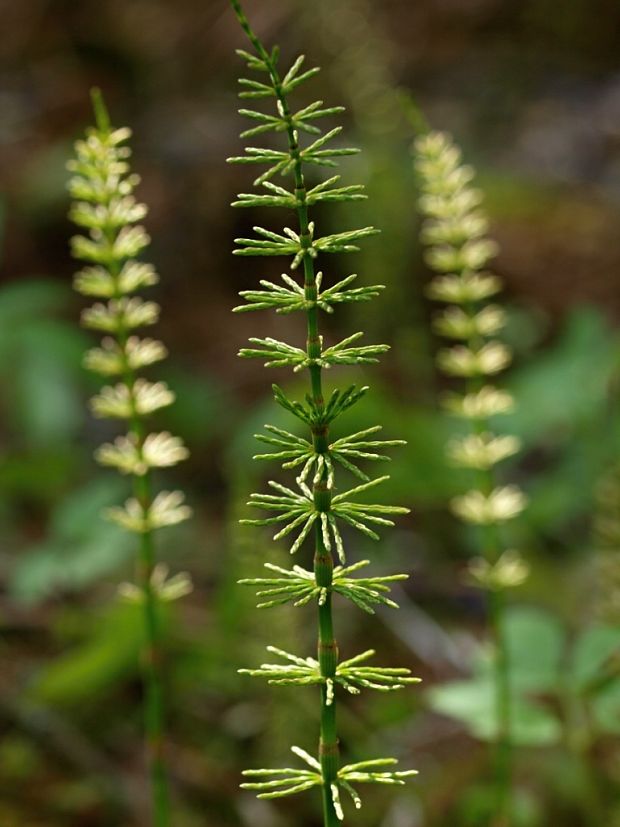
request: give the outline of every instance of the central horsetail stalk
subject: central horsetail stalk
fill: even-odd
[[[106,386],[90,401],[94,416],[126,421],[128,433],[97,449],[97,461],[133,478],[133,496],[123,505],[107,509],[106,517],[139,537],[138,586],[126,583],[118,590],[123,597],[141,605],[143,611],[145,645],[144,649],[145,727],[151,779],[151,807],[153,827],[168,827],[170,820],[164,752],[164,716],[161,665],[161,640],[159,602],[178,599],[192,589],[188,576],[183,573],[167,578],[167,567],[155,562],[154,534],[157,529],[184,521],[191,513],[180,491],[152,493],[151,469],[173,466],[189,454],[180,439],[167,432],[148,433],[144,421],[149,414],[174,402],[174,395],[164,382],[151,382],[135,374],[167,357],[166,347],[156,339],[138,337],[135,330],[158,321],[159,305],[131,294],[159,281],[153,266],[136,260],[149,244],[149,237],[139,222],[148,212],[132,195],[140,179],[129,168],[130,149],[125,145],[132,132],[127,128],[113,129],[100,92],[92,91],[97,125],[75,144],[76,158],[67,165],[73,174],[68,186],[74,201],[69,217],[89,234],[72,237],[72,255],[87,265],[76,274],[74,286],[82,295],[100,300],[82,312],[82,324],[105,334],[100,347],[87,351],[84,366],[118,383]]]
[[[357,498],[388,478],[371,479],[360,466],[360,461],[389,459],[377,452],[401,442],[376,439],[379,425],[333,441],[329,432],[333,421],[365,395],[367,388],[350,387],[324,396],[323,371],[333,366],[374,363],[387,345],[361,345],[359,332],[329,347],[324,344],[319,325],[320,311],[331,313],[338,304],[370,300],[378,294],[382,286],[354,287],[355,274],[324,288],[322,273],[315,270],[315,261],[320,254],[356,251],[358,241],[378,232],[370,227],[319,237],[309,211],[316,204],[339,201],[355,201],[365,198],[360,185],[340,186],[337,174],[309,189],[306,178],[309,167],[336,167],[336,158],[353,154],[358,150],[328,146],[341,133],[341,126],[322,133],[316,122],[344,111],[341,107],[325,107],[319,100],[295,112],[288,100],[292,92],[320,70],[304,69],[301,55],[282,76],[278,67],[279,49],[267,50],[253,31],[238,1],[230,0],[237,18],[255,52],[237,51],[261,80],[241,79],[240,98],[273,100],[276,109],[272,114],[246,109],[239,110],[256,124],[241,135],[248,138],[272,131],[286,136],[286,146],[281,150],[247,147],[243,156],[229,159],[233,163],[267,165],[267,169],[254,181],[260,192],[240,194],[233,206],[290,208],[296,216],[297,227],[277,233],[255,226],[255,237],[237,239],[236,255],[290,256],[292,272],[302,266],[303,283],[284,273],[281,285],[262,279],[261,288],[241,293],[246,303],[236,311],[273,309],[278,313],[302,312],[306,318],[307,340],[305,350],[271,338],[251,339],[252,347],[241,350],[241,357],[264,359],[267,367],[285,367],[308,372],[310,389],[303,402],[292,400],[277,386],[273,386],[275,401],[310,430],[306,438],[270,425],[257,438],[271,448],[257,458],[280,461],[284,469],[299,469],[295,489],[270,481],[272,493],[251,495],[250,505],[272,512],[270,517],[243,521],[253,525],[281,525],[274,539],[292,536],[291,554],[300,551],[306,539],[314,538],[313,570],[296,565],[289,569],[266,564],[270,576],[241,582],[259,587],[260,607],[272,607],[289,602],[299,607],[314,601],[318,611],[318,657],[302,658],[269,646],[281,662],[241,671],[266,678],[274,685],[320,686],[320,736],[318,759],[296,746],[291,749],[307,766],[300,768],[246,770],[244,787],[255,790],[260,798],[275,798],[319,787],[322,791],[324,826],[331,827],[344,819],[340,793],[348,793],[357,809],[361,804],[354,783],[400,784],[416,771],[394,771],[395,758],[376,759],[341,765],[336,720],[336,691],[338,686],[356,694],[364,687],[388,692],[416,681],[406,669],[379,668],[365,665],[373,650],[342,661],[334,635],[332,597],[337,593],[371,614],[376,604],[395,605],[386,595],[390,583],[406,575],[359,578],[353,575],[369,561],[347,565],[341,529],[344,524],[378,540],[375,528],[393,525],[390,516],[408,512],[403,508],[357,502]],[[359,485],[336,494],[335,470],[346,470],[359,480]],[[291,189],[271,182],[277,174],[293,180]],[[300,133],[310,137],[302,147]]]

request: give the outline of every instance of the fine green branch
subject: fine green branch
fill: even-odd
[[[180,439],[167,433],[147,433],[144,417],[174,401],[174,395],[163,382],[150,382],[136,373],[165,358],[168,352],[160,341],[135,335],[137,328],[157,322],[159,307],[130,294],[159,280],[152,266],[135,260],[150,241],[140,222],[148,210],[132,195],[139,178],[130,171],[126,142],[131,133],[128,129],[113,129],[100,93],[95,89],[93,96],[96,123],[75,146],[77,157],[67,165],[73,174],[68,186],[74,200],[70,218],[88,233],[72,238],[73,255],[87,264],[75,277],[74,288],[84,295],[101,299],[82,313],[83,325],[106,334],[99,347],[87,351],[84,365],[105,377],[117,380],[115,385],[107,385],[90,401],[94,416],[126,420],[128,432],[99,448],[96,454],[98,461],[132,477],[133,496],[123,505],[107,509],[106,517],[138,536],[137,585],[123,584],[120,588],[121,595],[143,606],[145,641],[143,661],[145,696],[145,727],[151,779],[152,820],[154,827],[168,827],[170,820],[164,749],[164,713],[159,602],[180,598],[192,588],[187,575],[180,574],[168,579],[166,567],[155,563],[154,530],[176,524],[191,516],[181,491],[152,493],[151,469],[173,465],[189,454]]]
[[[275,648],[270,649],[288,662],[285,666],[267,665],[248,673],[299,685],[319,684],[321,694],[319,760],[296,748],[292,750],[310,766],[310,770],[249,770],[245,776],[256,779],[243,784],[265,797],[277,797],[320,786],[322,790],[324,827],[332,827],[344,818],[339,790],[348,791],[357,808],[361,802],[350,784],[350,780],[399,783],[409,774],[389,771],[361,772],[361,767],[340,768],[335,691],[336,685],[355,692],[362,686],[388,689],[399,688],[413,681],[407,670],[378,669],[361,665],[359,660],[340,661],[332,614],[332,598],[335,591],[371,614],[375,604],[395,605],[384,595],[394,577],[355,579],[347,576],[362,564],[346,567],[342,527],[352,527],[377,540],[375,527],[394,525],[387,515],[405,513],[407,509],[355,501],[386,478],[371,479],[359,466],[360,461],[389,459],[377,451],[400,443],[395,440],[375,440],[378,426],[333,441],[329,426],[342,412],[361,399],[368,388],[336,390],[326,400],[323,389],[323,371],[335,366],[374,363],[388,348],[383,345],[359,345],[360,332],[327,347],[320,332],[319,312],[332,313],[335,305],[374,298],[383,287],[352,288],[353,275],[324,288],[323,275],[315,270],[315,258],[324,253],[355,252],[359,241],[378,232],[370,226],[320,237],[308,212],[318,202],[355,201],[365,197],[360,186],[339,186],[339,175],[308,188],[305,168],[336,166],[338,158],[356,153],[355,149],[332,145],[342,131],[338,126],[322,134],[316,120],[342,112],[342,107],[324,107],[320,100],[295,112],[289,101],[290,93],[300,84],[316,75],[318,69],[304,70],[304,57],[299,57],[283,75],[278,68],[279,50],[268,51],[252,30],[238,0],[230,0],[237,18],[255,52],[238,51],[251,70],[262,74],[266,82],[242,78],[240,98],[275,100],[275,114],[246,109],[239,112],[256,124],[242,134],[242,138],[274,132],[286,135],[286,150],[247,146],[243,155],[228,159],[233,163],[267,166],[253,183],[264,191],[259,194],[240,193],[234,206],[287,207],[295,212],[297,228],[285,227],[281,233],[254,226],[255,237],[236,239],[235,255],[291,256],[291,271],[302,268],[303,284],[287,273],[282,276],[284,286],[262,279],[260,289],[241,293],[246,302],[235,311],[272,309],[280,313],[304,312],[306,319],[306,345],[303,349],[272,338],[251,338],[252,347],[241,349],[240,357],[264,359],[266,367],[286,367],[309,374],[309,391],[303,402],[289,399],[280,387],[274,386],[275,401],[310,428],[307,439],[271,425],[257,438],[273,449],[258,458],[280,461],[286,469],[300,469],[296,489],[271,481],[272,493],[251,495],[250,504],[273,514],[263,519],[243,520],[252,525],[281,525],[274,540],[295,533],[290,552],[299,552],[307,538],[314,537],[313,571],[296,566],[291,570],[268,566],[281,577],[241,581],[259,586],[260,606],[266,608],[290,602],[300,606],[316,600],[318,616],[317,658],[302,659]],[[341,494],[334,495],[336,465],[362,480],[361,484]],[[292,189],[272,182],[277,175],[292,178]],[[372,767],[392,765],[393,759],[377,760]],[[301,132],[313,136],[305,147],[300,142]],[[342,565],[334,567],[334,554]]]

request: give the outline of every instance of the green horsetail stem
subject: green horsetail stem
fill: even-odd
[[[471,185],[475,170],[461,162],[461,153],[448,134],[428,131],[414,143],[415,166],[421,186],[420,209],[425,218],[422,228],[422,242],[427,247],[426,262],[437,274],[427,287],[429,297],[446,305],[434,320],[435,331],[453,343],[439,351],[437,361],[441,371],[464,383],[464,393],[450,393],[443,399],[446,410],[470,424],[469,434],[451,440],[447,447],[448,458],[453,465],[471,470],[475,487],[451,501],[452,512],[461,520],[479,527],[481,555],[470,562],[470,574],[488,593],[490,620],[496,646],[495,668],[496,763],[497,795],[494,824],[498,827],[508,827],[512,821],[511,790],[512,782],[511,699],[508,653],[504,632],[505,593],[507,588],[522,584],[529,571],[519,552],[504,548],[500,528],[506,522],[518,516],[526,505],[526,497],[516,485],[497,486],[494,471],[496,464],[520,451],[520,441],[515,436],[494,434],[490,420],[513,409],[514,402],[510,394],[495,387],[491,379],[511,362],[511,349],[495,338],[505,325],[505,312],[499,304],[487,302],[501,290],[501,280],[484,269],[497,252],[497,245],[486,237],[489,222],[481,207],[482,193]]]
[[[342,661],[335,637],[332,600],[337,593],[370,614],[377,604],[396,605],[386,596],[391,582],[406,576],[360,578],[351,576],[368,561],[347,565],[341,528],[354,529],[378,540],[377,528],[394,525],[390,517],[408,512],[405,508],[360,502],[356,499],[388,478],[371,479],[360,466],[369,461],[388,460],[381,451],[401,441],[377,439],[378,425],[334,441],[329,431],[333,421],[364,396],[368,387],[339,389],[325,396],[322,371],[333,366],[376,363],[387,345],[361,345],[362,332],[327,347],[320,330],[320,312],[332,313],[338,304],[371,300],[383,286],[352,287],[356,275],[323,287],[323,274],[315,269],[315,261],[324,254],[357,251],[357,242],[378,232],[372,226],[320,237],[310,214],[314,204],[365,199],[362,185],[341,186],[338,174],[311,187],[307,183],[308,172],[317,167],[335,168],[339,157],[355,154],[358,150],[333,144],[342,127],[322,132],[317,122],[343,112],[342,107],[325,107],[320,100],[295,111],[290,102],[291,92],[317,74],[318,68],[305,69],[303,55],[281,74],[277,46],[269,52],[252,30],[238,0],[230,0],[234,11],[255,52],[237,51],[260,79],[240,79],[241,99],[267,99],[275,105],[271,113],[245,108],[239,111],[254,124],[241,135],[248,138],[271,132],[283,134],[286,145],[280,150],[249,146],[242,156],[229,159],[233,163],[267,166],[254,182],[257,193],[240,193],[233,206],[290,208],[296,218],[296,228],[285,227],[280,233],[256,226],[252,237],[236,239],[235,255],[289,256],[292,274],[300,267],[302,279],[284,273],[281,285],[262,279],[258,289],[241,292],[246,303],[235,311],[272,309],[279,313],[302,312],[305,316],[306,348],[299,348],[271,338],[253,338],[240,356],[263,359],[268,367],[290,367],[294,372],[307,371],[310,390],[303,401],[290,399],[280,387],[273,386],[275,401],[309,429],[306,438],[270,425],[257,438],[271,449],[257,458],[280,461],[284,469],[298,469],[295,489],[272,481],[270,494],[251,494],[250,505],[271,512],[269,518],[244,520],[246,524],[279,526],[274,539],[291,536],[291,553],[299,552],[311,538],[315,546],[312,570],[295,565],[290,570],[266,564],[273,576],[241,581],[259,587],[260,608],[290,603],[299,606],[316,603],[318,616],[317,658],[302,658],[269,646],[282,662],[242,671],[268,679],[273,685],[320,686],[320,732],[318,759],[296,746],[291,750],[307,767],[246,770],[244,787],[255,790],[260,798],[274,798],[321,787],[324,827],[332,827],[345,818],[340,793],[348,793],[357,809],[362,804],[353,783],[401,784],[416,771],[393,771],[394,759],[378,759],[341,765],[336,715],[338,688],[356,694],[363,688],[391,691],[417,681],[407,670],[365,666],[372,650]],[[359,480],[359,485],[335,495],[335,475],[344,469]]]
[[[163,382],[151,382],[137,373],[167,357],[166,347],[158,340],[136,336],[136,329],[156,323],[160,307],[133,294],[156,283],[159,279],[153,267],[137,259],[151,241],[140,223],[148,211],[132,194],[140,179],[130,171],[129,128],[113,129],[100,92],[94,89],[92,96],[97,126],[87,130],[85,138],[75,143],[76,157],[67,166],[73,174],[68,185],[73,201],[70,218],[87,233],[71,238],[73,256],[86,264],[75,276],[74,288],[83,295],[98,301],[82,313],[82,325],[105,334],[100,346],[87,351],[84,365],[116,383],[106,386],[90,401],[94,416],[115,418],[126,423],[127,433],[100,447],[95,455],[100,463],[132,477],[133,495],[124,505],[106,509],[107,518],[138,536],[137,584],[121,584],[120,595],[143,606],[145,642],[143,662],[146,743],[150,767],[152,823],[155,827],[168,827],[170,820],[164,749],[164,714],[159,603],[183,597],[192,587],[186,573],[167,578],[167,568],[155,560],[154,531],[186,520],[191,513],[180,491],[153,493],[151,469],[172,466],[189,455],[181,440],[167,432],[148,433],[145,419],[149,414],[174,402],[174,395]]]

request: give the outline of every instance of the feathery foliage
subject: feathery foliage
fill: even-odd
[[[86,352],[85,366],[116,383],[107,385],[90,401],[94,416],[126,420],[128,432],[99,447],[95,457],[103,465],[112,467],[133,478],[133,495],[124,505],[107,509],[105,516],[139,538],[139,585],[123,584],[119,590],[121,596],[144,606],[145,640],[145,721],[152,782],[153,825],[165,827],[169,824],[167,784],[163,752],[164,721],[160,665],[161,638],[158,603],[180,598],[192,588],[187,574],[178,574],[168,580],[168,568],[155,562],[154,531],[186,520],[191,514],[181,491],[152,493],[151,470],[171,466],[184,459],[188,453],[181,440],[167,432],[147,433],[144,417],[174,402],[174,395],[164,382],[152,382],[137,373],[165,358],[168,352],[160,341],[136,335],[135,330],[158,321],[159,305],[134,295],[135,291],[154,285],[159,279],[153,267],[136,259],[149,244],[149,237],[140,223],[148,209],[133,196],[139,179],[129,168],[128,128],[113,129],[100,92],[92,92],[97,126],[88,130],[85,139],[75,142],[76,157],[67,166],[73,174],[68,185],[74,201],[69,217],[87,233],[71,238],[73,256],[86,264],[75,277],[74,288],[83,295],[99,300],[81,314],[83,325],[105,334],[100,346]]]
[[[505,325],[505,313],[500,304],[486,301],[501,291],[501,279],[485,270],[497,251],[497,245],[487,237],[488,220],[481,206],[483,193],[471,185],[475,170],[462,163],[460,150],[446,133],[430,132],[419,137],[414,144],[415,166],[421,186],[420,209],[425,218],[421,233],[428,265],[437,273],[428,287],[429,297],[446,305],[435,317],[434,326],[438,334],[451,341],[450,346],[440,349],[437,359],[439,369],[464,384],[464,392],[447,394],[443,403],[451,414],[469,423],[469,433],[452,439],[446,447],[450,464],[472,471],[474,487],[452,500],[451,509],[460,520],[479,527],[481,555],[470,562],[470,574],[489,594],[491,620],[496,642],[496,714],[498,723],[497,766],[497,823],[508,824],[510,817],[511,749],[511,701],[506,646],[502,636],[505,590],[524,582],[529,569],[517,550],[503,548],[500,526],[519,515],[526,505],[526,497],[517,485],[497,486],[494,470],[498,463],[520,451],[520,442],[515,436],[494,434],[491,423],[492,418],[511,410],[514,404],[511,395],[495,387],[490,378],[503,370],[511,361],[511,350],[495,337]]]
[[[267,367],[285,367],[309,373],[310,389],[303,401],[290,399],[280,387],[273,385],[275,401],[310,430],[306,438],[270,425],[256,438],[269,449],[255,458],[276,461],[286,470],[298,470],[295,489],[272,480],[269,493],[251,494],[250,505],[269,513],[267,517],[243,520],[250,525],[279,527],[273,539],[289,538],[291,553],[301,552],[309,538],[315,547],[312,571],[296,565],[290,570],[266,564],[273,576],[240,581],[258,587],[259,607],[267,608],[289,603],[299,607],[315,601],[318,612],[319,636],[317,657],[301,658],[270,646],[269,650],[284,662],[241,671],[265,678],[274,685],[319,686],[321,694],[321,728],[318,760],[296,747],[291,748],[311,769],[247,770],[245,788],[257,790],[259,797],[274,798],[318,787],[322,788],[324,824],[330,827],[345,819],[339,793],[346,791],[358,808],[361,802],[351,782],[400,784],[415,771],[393,772],[394,759],[379,759],[340,767],[336,720],[337,688],[356,694],[363,688],[389,692],[415,682],[408,670],[366,666],[371,651],[341,662],[333,632],[332,599],[335,592],[370,614],[377,605],[395,606],[386,595],[390,583],[406,576],[359,578],[353,575],[369,561],[347,565],[342,530],[353,528],[374,539],[380,538],[376,529],[393,525],[391,517],[408,509],[365,502],[365,495],[388,477],[369,478],[363,464],[388,459],[383,450],[402,443],[378,438],[379,425],[333,440],[329,431],[332,422],[365,395],[367,387],[334,390],[326,400],[323,393],[323,371],[339,365],[374,364],[388,346],[361,344],[362,332],[329,346],[319,331],[319,312],[333,313],[336,305],[373,299],[383,286],[353,287],[355,274],[326,287],[323,272],[315,272],[315,260],[322,254],[358,251],[358,242],[378,232],[372,226],[321,236],[309,215],[311,206],[324,202],[356,201],[365,198],[361,185],[342,186],[338,174],[310,188],[305,177],[315,167],[336,167],[338,158],[358,152],[338,142],[342,127],[320,131],[319,120],[343,112],[342,107],[325,107],[320,100],[295,111],[289,99],[296,87],[315,76],[319,69],[306,69],[301,55],[285,73],[279,69],[279,48],[268,51],[252,30],[238,1],[231,0],[232,7],[255,52],[238,51],[257,78],[240,80],[240,98],[269,100],[276,105],[270,114],[248,108],[239,110],[255,124],[241,135],[247,138],[272,132],[286,137],[283,150],[248,146],[243,154],[228,161],[267,167],[254,181],[259,193],[241,193],[233,206],[289,208],[295,215],[297,226],[276,232],[256,226],[253,237],[236,239],[235,255],[284,256],[291,258],[290,273],[282,274],[282,285],[262,279],[260,289],[242,291],[244,302],[235,312],[272,309],[277,313],[302,312],[308,334],[305,349],[271,338],[252,338],[239,356],[262,359]],[[344,469],[359,480],[359,485],[337,494],[335,476]],[[303,272],[301,279],[292,276],[299,267]]]

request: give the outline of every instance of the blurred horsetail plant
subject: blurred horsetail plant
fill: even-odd
[[[291,750],[306,766],[302,768],[245,770],[246,788],[256,790],[260,798],[282,797],[318,786],[322,791],[324,826],[331,827],[344,819],[340,792],[347,792],[357,809],[361,804],[354,783],[400,784],[416,771],[394,771],[395,758],[382,758],[341,765],[336,722],[337,687],[356,694],[364,687],[388,692],[416,681],[406,669],[377,668],[365,664],[374,653],[372,649],[346,660],[340,660],[332,616],[332,598],[335,592],[371,614],[377,604],[396,605],[386,596],[390,583],[406,575],[359,578],[353,575],[369,561],[346,564],[341,526],[351,527],[376,540],[376,528],[393,525],[390,516],[408,512],[405,508],[357,502],[357,497],[373,489],[387,477],[371,479],[360,466],[360,462],[389,459],[378,451],[401,442],[376,439],[379,425],[333,441],[330,434],[331,423],[366,394],[367,387],[338,389],[324,399],[322,371],[337,365],[373,364],[388,348],[384,345],[360,345],[361,332],[327,347],[319,330],[320,311],[332,313],[336,305],[375,298],[382,286],[352,287],[355,274],[325,287],[322,274],[314,269],[319,254],[356,251],[358,241],[377,232],[372,227],[319,236],[309,210],[320,203],[363,199],[362,185],[341,186],[337,175],[309,188],[305,175],[312,166],[336,167],[336,158],[357,152],[353,149],[329,146],[342,130],[339,126],[322,134],[316,121],[342,112],[342,107],[324,107],[320,100],[295,111],[288,100],[296,87],[315,76],[319,69],[304,69],[302,55],[282,75],[278,66],[279,50],[267,50],[252,30],[238,0],[230,0],[238,20],[255,52],[237,52],[262,79],[240,79],[242,99],[272,99],[276,110],[270,114],[248,109],[239,110],[256,124],[241,135],[248,138],[272,131],[283,135],[287,143],[282,150],[248,147],[244,156],[228,159],[234,163],[267,165],[254,183],[260,192],[240,194],[234,206],[290,208],[298,225],[278,233],[255,226],[255,237],[237,239],[235,255],[290,256],[292,273],[301,267],[302,280],[284,273],[281,285],[261,279],[261,288],[240,293],[247,303],[235,311],[272,309],[279,313],[301,312],[305,317],[307,343],[304,349],[270,338],[255,338],[239,353],[243,358],[263,358],[267,367],[288,367],[309,372],[309,392],[301,402],[290,398],[274,384],[275,401],[309,430],[307,438],[270,425],[257,438],[271,449],[256,458],[279,461],[285,469],[299,469],[295,489],[270,481],[271,494],[251,494],[250,505],[271,512],[271,517],[243,521],[256,526],[281,525],[274,538],[292,537],[290,553],[300,552],[307,539],[313,538],[314,554],[312,570],[296,565],[289,569],[266,564],[270,576],[240,582],[259,587],[260,607],[271,607],[290,602],[298,607],[313,602],[318,610],[318,657],[299,657],[269,646],[280,662],[242,671],[265,678],[274,685],[320,686],[320,734],[318,758],[295,746]],[[360,481],[348,491],[336,493],[335,475],[344,468]],[[292,181],[289,188],[271,182],[278,173]],[[305,147],[300,142],[300,134],[309,136]]]
[[[428,296],[447,305],[435,318],[436,332],[455,343],[440,350],[437,359],[440,369],[449,376],[464,381],[464,393],[449,393],[444,400],[446,410],[469,423],[469,432],[450,441],[447,447],[448,458],[453,465],[470,470],[475,475],[473,488],[451,502],[452,511],[460,519],[479,528],[480,556],[470,562],[470,574],[488,593],[491,623],[496,645],[495,667],[496,765],[497,800],[495,825],[503,827],[511,823],[511,694],[508,657],[503,625],[506,589],[521,584],[527,576],[527,566],[517,551],[503,548],[500,526],[519,515],[527,503],[525,496],[516,485],[497,486],[494,469],[498,462],[519,452],[520,442],[515,436],[495,434],[492,430],[492,418],[511,410],[514,403],[511,395],[493,386],[490,379],[511,363],[510,348],[493,337],[504,327],[505,314],[501,306],[486,301],[501,290],[501,279],[483,270],[497,252],[497,245],[487,238],[488,221],[481,207],[482,193],[470,185],[474,175],[473,169],[461,163],[461,152],[447,134],[431,132],[418,138],[414,144],[415,164],[422,191],[418,206],[425,217],[422,229],[422,242],[428,247],[426,261],[437,274],[428,287]]]
[[[145,217],[147,209],[132,194],[140,179],[129,168],[130,149],[125,145],[131,134],[129,128],[113,129],[101,95],[97,89],[92,94],[97,126],[86,131],[86,138],[75,143],[76,158],[67,165],[73,175],[68,186],[74,202],[69,217],[88,233],[71,239],[73,256],[87,264],[75,277],[75,290],[98,301],[82,313],[82,325],[105,334],[100,346],[87,351],[84,365],[103,376],[117,380],[115,385],[107,385],[90,401],[94,416],[126,420],[128,433],[97,449],[97,461],[133,478],[133,496],[121,507],[108,508],[105,517],[138,536],[138,585],[122,584],[120,595],[142,605],[145,631],[144,669],[146,738],[151,777],[152,823],[157,827],[169,825],[169,805],[164,753],[164,716],[162,690],[159,602],[177,599],[192,589],[186,573],[167,578],[167,567],[155,562],[154,532],[161,527],[177,524],[191,516],[181,491],[152,493],[151,469],[172,466],[189,455],[181,440],[167,432],[148,433],[144,418],[174,401],[174,395],[164,382],[152,382],[137,375],[139,371],[167,357],[166,347],[155,339],[137,337],[136,329],[157,322],[159,305],[132,295],[138,290],[155,284],[159,279],[152,265],[136,260],[150,242],[144,228],[137,223]]]

